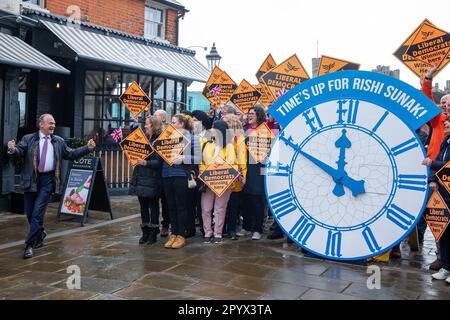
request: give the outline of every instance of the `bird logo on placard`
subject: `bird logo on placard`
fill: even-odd
[[[244,86],[241,87],[243,91],[247,91],[245,90],[249,89],[249,87],[244,85]]]
[[[289,62],[287,64],[287,68],[285,70],[286,73],[288,73],[292,71],[298,71],[299,69],[300,68],[296,67]]]
[[[130,92],[131,95],[138,94],[140,92],[137,88],[132,88],[131,87]]]
[[[422,40],[425,40],[432,35],[433,35],[434,32],[430,31],[432,32],[422,32]]]
[[[327,65],[323,65],[322,67],[325,71],[325,73],[329,73],[335,66],[335,62],[332,63]]]

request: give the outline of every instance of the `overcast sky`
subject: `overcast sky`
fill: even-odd
[[[244,78],[252,83],[256,83],[255,73],[267,55],[271,53],[278,64],[296,52],[311,77],[311,59],[317,55],[317,41],[319,41],[318,53],[362,64],[361,70],[372,70],[378,65],[387,65],[394,69],[400,69],[400,75],[402,80],[417,87],[420,80],[392,54],[426,17],[438,27],[450,32],[450,0],[379,0],[375,1],[359,0],[223,0],[178,0],[189,10],[180,26],[180,46],[186,47],[195,45],[208,46],[208,52],[214,41],[222,60],[220,65],[238,84]],[[450,64],[435,79],[443,90],[446,80],[450,80]],[[206,66],[205,51],[195,47],[197,59]],[[195,90],[203,86],[198,84],[190,87]]]

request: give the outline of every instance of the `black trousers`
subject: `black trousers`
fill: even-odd
[[[168,206],[167,201],[164,190],[163,190],[160,197],[161,201],[162,211],[162,219],[163,219],[161,223],[163,227],[168,229],[170,224],[170,220]]]
[[[167,178],[163,178],[163,182],[164,190],[166,196],[171,225],[171,230],[173,235],[177,235],[185,237],[185,232],[187,224],[187,215],[188,217],[187,209],[189,192],[187,178],[185,177],[171,177]]]
[[[228,234],[235,233],[236,233],[236,229],[237,221],[239,217],[241,206],[241,192],[232,192],[227,206],[226,218],[225,222],[226,228]],[[251,226],[246,225],[250,228],[245,230],[250,230]]]
[[[141,214],[141,218],[142,224],[151,224],[157,226],[159,226],[159,199],[157,198],[139,197],[138,198],[140,204]]]
[[[243,224],[242,228],[248,231],[263,233],[264,211],[264,206],[265,202],[264,195],[256,195],[241,193],[241,204],[243,219]]]

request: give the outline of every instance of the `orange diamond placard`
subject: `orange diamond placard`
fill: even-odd
[[[318,72],[317,76],[319,76],[330,73],[338,71],[349,70],[359,70],[360,66],[360,64],[355,63],[339,59],[326,56],[323,55],[321,58],[318,70]]]
[[[181,154],[190,143],[189,139],[180,132],[170,123],[166,128],[154,142],[153,144],[153,148],[163,159],[166,163],[172,166],[174,162],[174,158]]]
[[[444,233],[450,222],[450,214],[449,209],[439,192],[440,191],[435,191],[430,197],[427,206],[428,210],[425,214],[425,219],[436,240],[439,241],[443,233]]]
[[[140,160],[144,160],[150,156],[154,151],[150,143],[142,129],[139,127],[131,133],[123,140],[119,144],[122,150],[129,161],[132,167],[136,166],[137,162]]]
[[[234,105],[236,105],[243,114],[247,114],[249,109],[255,105],[258,101],[261,95],[261,93],[247,81],[244,79],[240,84],[233,94],[230,100]]]
[[[400,60],[404,65],[420,78],[424,78],[431,65],[417,60],[405,53],[419,33],[419,30],[422,24],[427,22],[429,25],[433,25],[429,20],[425,19],[424,22],[416,28],[413,32],[402,44],[394,53],[394,56]],[[450,54],[444,61],[437,69],[434,76],[435,76],[446,66],[450,63]]]
[[[216,103],[220,102],[218,96],[214,95],[214,91],[211,91],[212,88],[219,85],[218,81],[220,76],[223,72],[220,68],[216,66],[213,70],[204,88],[202,93],[205,98],[211,103]]]
[[[274,59],[270,53],[258,70],[257,74],[256,72],[256,77],[259,82],[261,81],[261,76],[263,75],[270,70],[276,67],[277,65]]]
[[[249,135],[246,140],[247,149],[252,156],[256,163],[263,163],[265,160],[271,148],[272,142],[275,137],[266,123],[263,123],[255,129],[251,131]]]
[[[270,70],[262,76],[262,80],[268,89],[270,93],[274,99],[279,99],[280,97],[299,84],[309,79],[310,77],[301,63],[298,57],[295,54],[280,64],[276,67]]]
[[[438,171],[435,174],[438,179],[439,179],[440,183],[444,186],[448,193],[449,192],[450,194],[450,162],[448,162]]]
[[[141,114],[143,111],[148,110],[148,107],[151,102],[150,98],[146,94],[136,82],[133,82],[125,91],[119,98],[122,102],[127,108],[134,116]]]
[[[238,171],[232,166],[222,158],[218,156],[213,164],[210,164],[198,177],[220,198],[224,193],[240,175]]]
[[[447,59],[450,52],[450,34],[447,32],[434,26],[426,21],[424,21],[420,26],[416,35],[406,52],[406,54],[417,60],[425,63],[429,65],[434,65],[438,67]]]
[[[263,83],[257,83],[259,84],[254,87],[261,93],[261,95],[259,99],[259,103],[267,110],[275,101],[271,95],[268,91],[268,90]]]

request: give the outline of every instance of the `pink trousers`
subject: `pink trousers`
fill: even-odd
[[[214,237],[221,238],[225,220],[227,205],[229,199],[231,194],[231,189],[226,190],[221,197],[217,197],[208,187],[207,189],[202,195],[201,202],[202,210],[203,226],[205,233],[206,238],[210,237],[214,235]],[[212,212],[214,212],[215,219],[214,232],[212,228]]]

